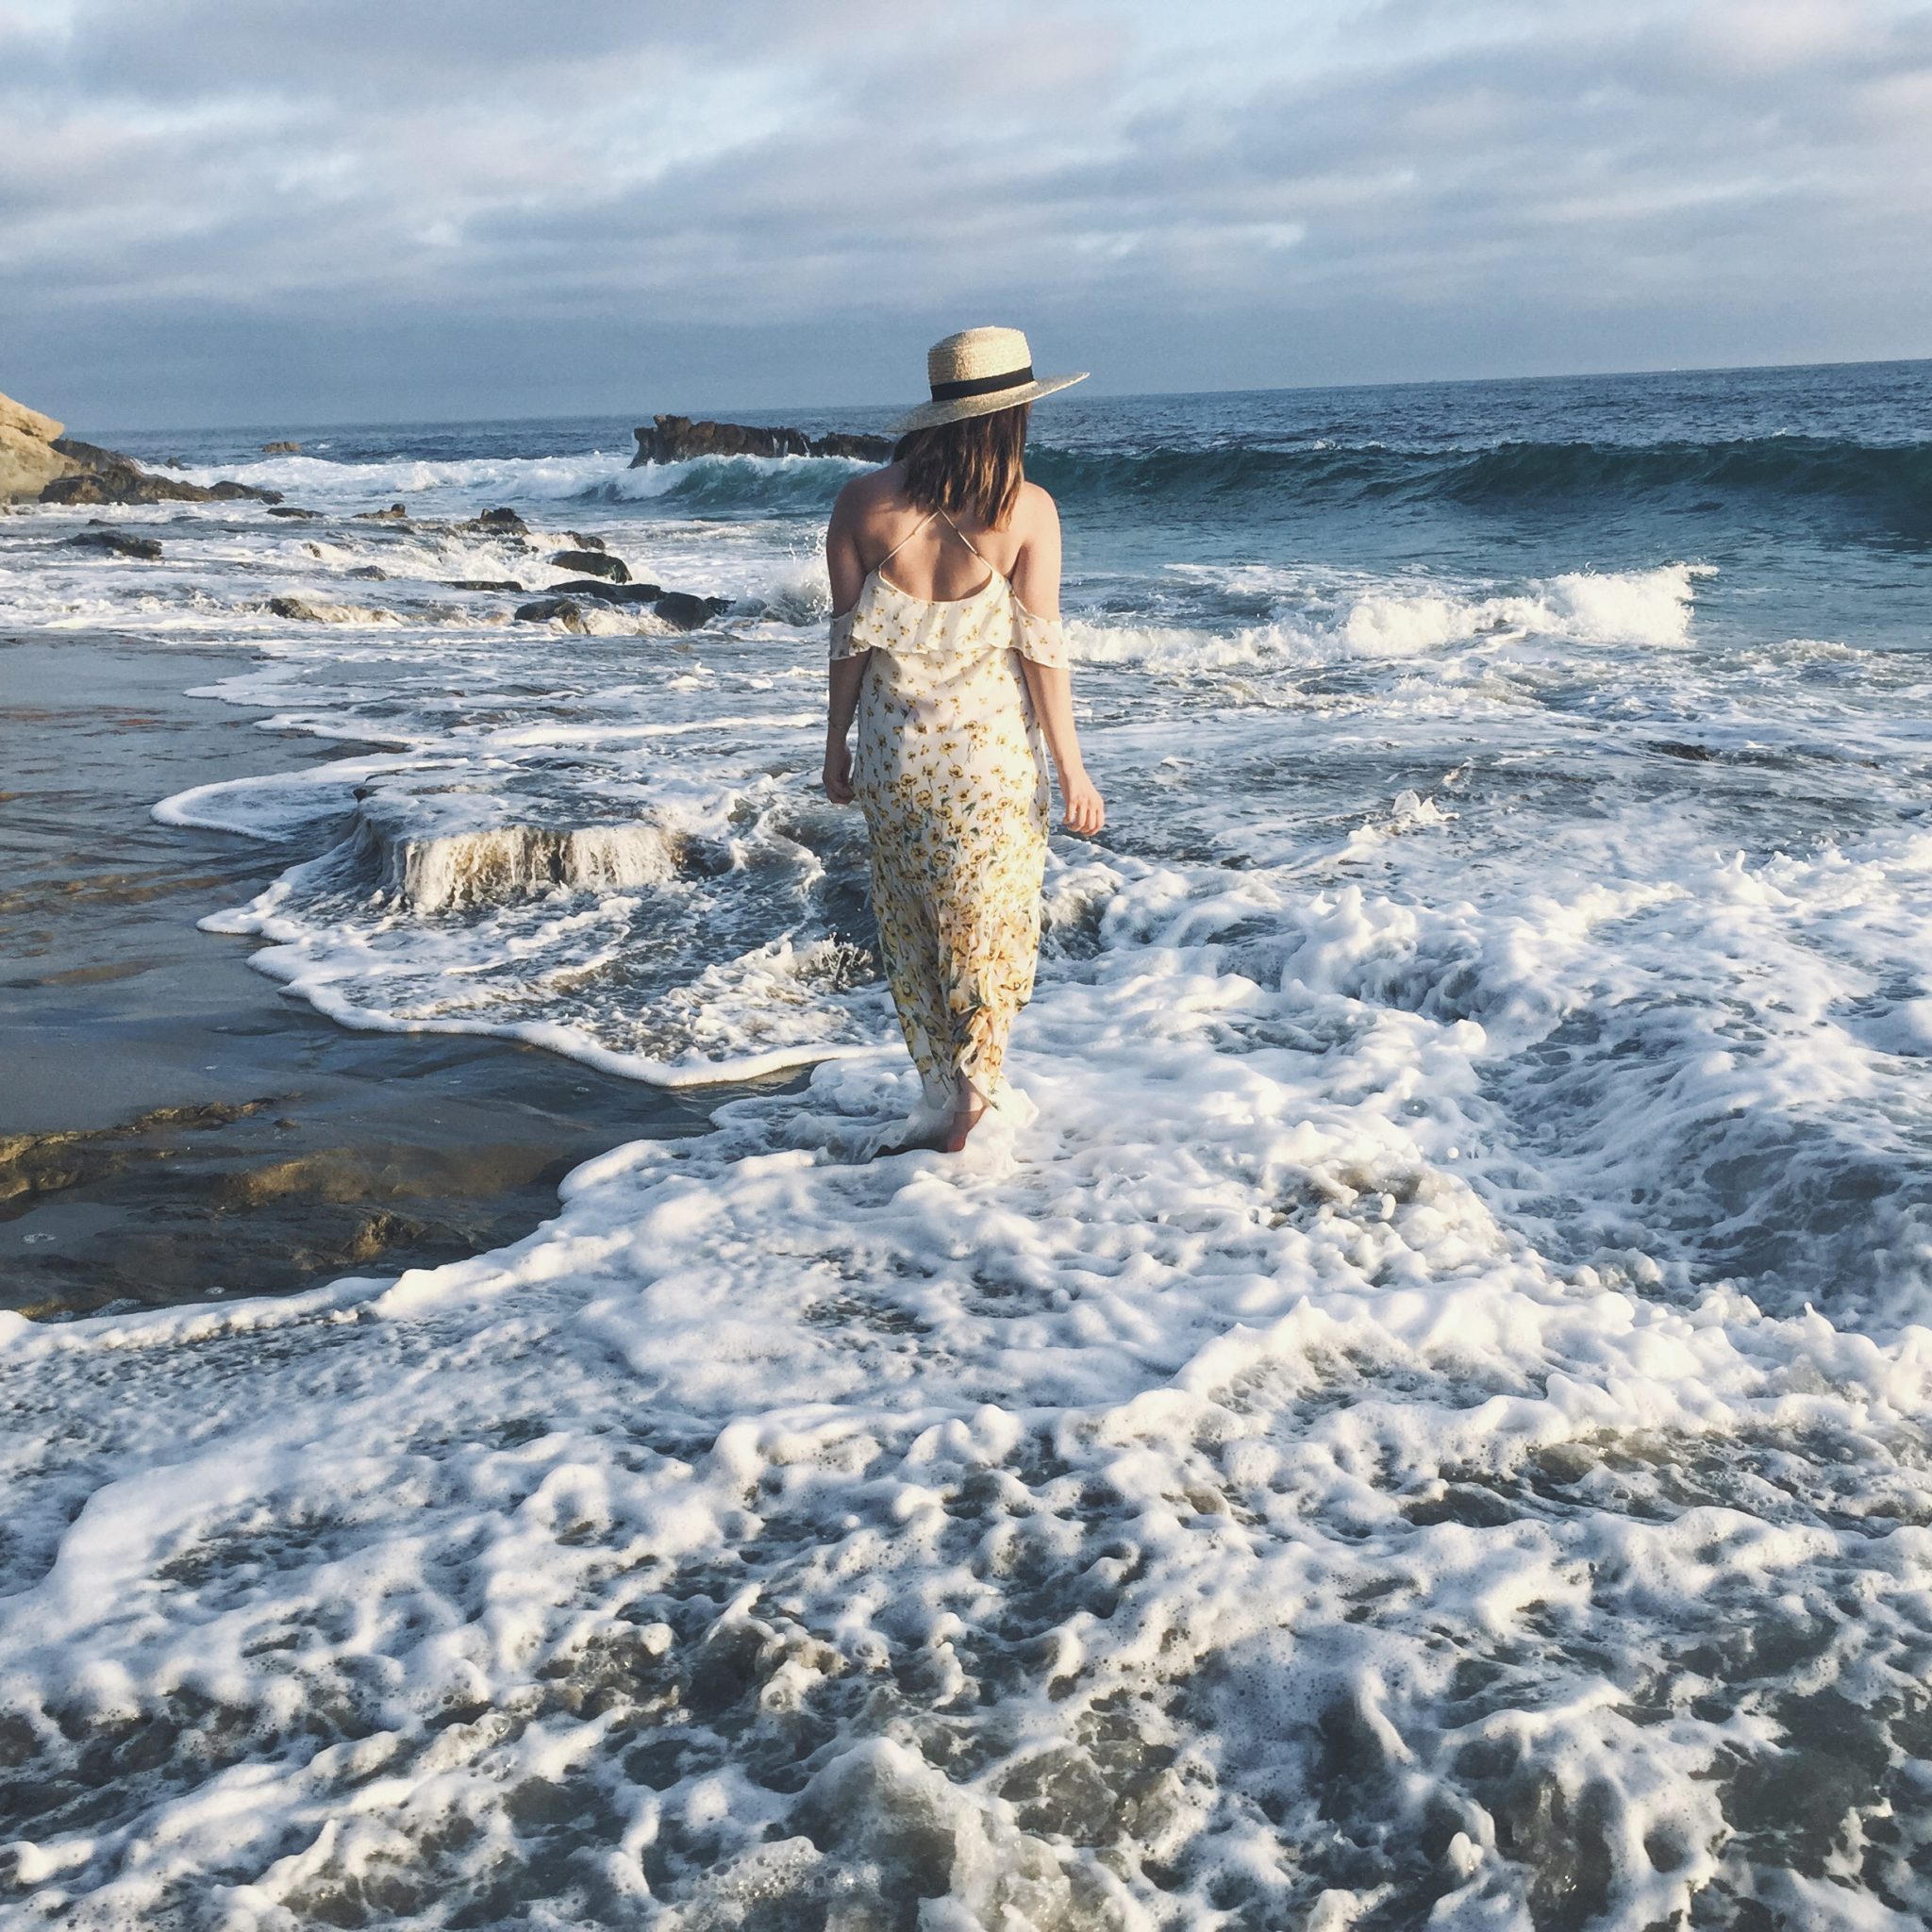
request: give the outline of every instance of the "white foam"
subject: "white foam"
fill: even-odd
[[[1809,1313],[1774,1321],[1724,1290],[1674,1306],[1637,1258],[1559,1266],[1465,1174],[1485,1130],[1471,1070],[1484,1029],[1365,1003],[1357,990],[1392,930],[1366,899],[1304,913],[1326,962],[1272,988],[1191,943],[1123,941],[1042,989],[1015,1068],[1041,1108],[956,1161],[921,1154],[854,1167],[839,1154],[912,1088],[886,1060],[820,1069],[807,1096],[733,1103],[708,1137],[615,1149],[573,1175],[559,1220],[498,1256],[275,1306],[105,1320],[9,1339],[13,1379],[92,1430],[83,1511],[30,1528],[38,1557],[0,1645],[0,1674],[39,1763],[67,1762],[66,1734],[139,1739],[160,1776],[130,1782],[99,1824],[28,1827],[30,1895],[82,1897],[104,1924],[151,1919],[185,1869],[212,1908],[291,1928],[383,1887],[389,1912],[466,1902],[568,1858],[577,1921],[629,1906],[724,1925],[754,1900],[800,1914],[841,1901],[946,1924],[1191,1924],[1410,1897],[1523,1924],[1549,1870],[1607,1869],[1630,1925],[1666,1921],[1737,1860],[1744,1775],[1804,1709],[1767,1685],[1747,1724],[1711,1703],[1712,1602],[1767,1643],[1822,1590],[1872,1607],[1818,1627],[1811,1674],[1909,1670],[1932,1537],[1896,1513],[1932,1505],[1906,1437],[1932,1406],[1932,1331],[1876,1345]],[[1796,1460],[1831,1501],[1767,1504],[1757,1469]],[[1198,896],[1182,876],[1127,868],[1116,890],[1149,908]],[[207,1770],[209,1730],[247,1740],[235,1772]],[[1856,1477],[1803,1442],[1859,1441]]]
[[[1094,664],[1141,663],[1177,673],[1245,667],[1306,668],[1339,662],[1415,659],[1455,645],[1548,638],[1593,646],[1630,644],[1668,649],[1690,641],[1696,583],[1707,568],[1679,563],[1645,571],[1564,574],[1510,592],[1452,588],[1407,589],[1394,583],[1369,588],[1299,573],[1239,571],[1225,580],[1231,590],[1273,590],[1276,614],[1264,624],[1150,625],[1073,621],[1067,633],[1079,660]],[[1215,581],[1210,573],[1187,572],[1194,581]]]

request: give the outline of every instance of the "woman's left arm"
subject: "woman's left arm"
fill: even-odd
[[[1070,673],[1063,667],[1041,664],[1023,656],[1022,664],[1035,711],[1058,774],[1065,824],[1071,830],[1091,836],[1106,824],[1104,800],[1085,770],[1073,712]],[[1038,620],[1058,622],[1061,542],[1057,508],[1049,495],[1029,486],[1028,525],[1013,575],[1014,590],[1025,610]]]
[[[837,804],[853,802],[852,758],[848,741],[866,668],[866,652],[833,658],[829,666],[827,733],[822,781],[828,799]],[[849,485],[835,504],[824,542],[835,620],[853,609],[863,587],[865,571],[857,538],[857,519]]]

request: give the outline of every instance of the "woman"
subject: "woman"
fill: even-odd
[[[1034,378],[1026,338],[1016,329],[977,328],[946,338],[927,353],[932,400],[893,426],[904,434],[890,466],[849,483],[836,504],[825,541],[834,611],[824,791],[835,803],[859,802],[870,833],[873,897],[888,980],[937,1130],[928,1144],[958,1152],[998,1091],[1010,1024],[1031,992],[1038,949],[1049,796],[1041,737],[1058,771],[1067,827],[1090,835],[1105,824],[1104,804],[1081,763],[1058,612],[1060,535],[1053,499],[1023,476],[1023,454],[1031,402],[1084,377]],[[858,726],[856,758],[846,741],[856,715]]]

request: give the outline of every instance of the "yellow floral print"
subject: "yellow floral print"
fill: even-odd
[[[1050,801],[1043,748],[1020,660],[1064,668],[1067,659],[1060,626],[1026,612],[1003,575],[966,599],[937,603],[909,596],[874,571],[851,610],[833,621],[831,655],[838,658],[870,653],[858,707],[853,785],[870,835],[872,892],[885,965],[900,1024],[931,1106],[952,1106],[963,1097],[962,1081],[990,1100],[998,1091],[1010,1026],[1033,990]]]

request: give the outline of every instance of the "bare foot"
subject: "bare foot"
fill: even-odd
[[[882,1141],[874,1150],[870,1158],[885,1158],[914,1151],[952,1151],[949,1146],[949,1126],[942,1122],[937,1125]]]
[[[954,1153],[963,1151],[970,1136],[986,1111],[986,1103],[974,1093],[965,1105],[955,1110],[941,1151]]]

